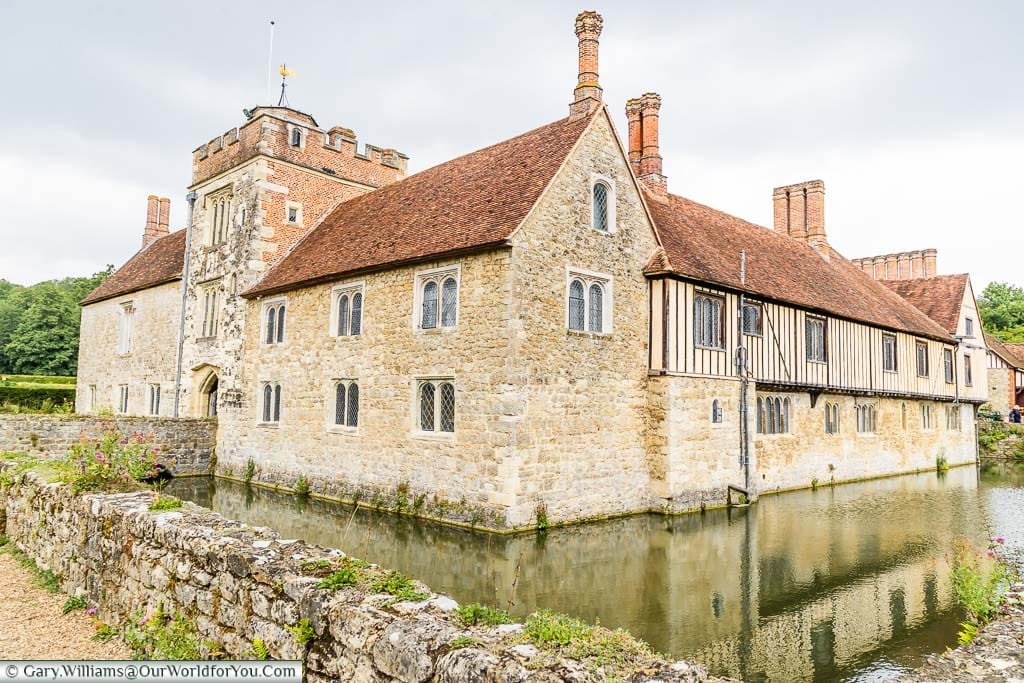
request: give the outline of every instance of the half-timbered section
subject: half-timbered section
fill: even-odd
[[[1005,344],[993,336],[985,334],[985,339],[987,346],[987,378],[989,394],[988,405],[1006,419],[1012,406],[1024,404],[1024,353],[1024,345],[1016,344]]]

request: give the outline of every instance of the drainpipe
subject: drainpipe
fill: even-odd
[[[744,488],[746,492],[747,502],[751,502],[754,497],[751,493],[751,479],[749,455],[749,426],[747,357],[744,342],[744,313],[745,295],[741,289],[738,300],[737,331],[738,338],[736,364],[737,372],[740,378],[740,464],[744,471]],[[740,278],[741,286],[745,286],[746,272],[746,254],[745,250],[740,253]]]
[[[179,326],[179,335],[177,351],[173,417],[180,417],[180,395],[185,327],[185,317],[190,267],[191,240],[193,232],[193,216],[194,206],[197,196],[196,191],[191,191],[185,196],[188,204],[186,224],[186,240],[182,279],[183,284],[182,289],[181,308]]]

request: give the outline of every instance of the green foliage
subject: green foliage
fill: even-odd
[[[0,384],[0,412],[13,413],[27,412],[54,413],[72,413],[75,394],[75,390],[61,387],[44,385],[32,387],[28,386],[12,386]]]
[[[456,615],[465,626],[486,625],[490,626],[513,623],[511,617],[507,612],[503,610],[482,605],[478,603],[473,603],[459,606],[456,610]]]
[[[1014,343],[1024,342],[1024,289],[1008,283],[994,282],[986,286],[978,300],[979,311],[986,331],[1005,342]]]
[[[255,472],[255,463],[251,457],[250,457],[247,462],[245,473],[245,481],[247,484],[251,482],[254,476]]]
[[[345,587],[355,586],[359,583],[360,577],[356,569],[350,567],[346,567],[330,574],[317,584],[317,588],[332,590],[338,590]]]
[[[96,633],[93,635],[92,640],[102,643],[106,643],[116,638],[119,634],[118,630],[108,625],[100,623],[97,627]]]
[[[458,636],[450,642],[449,647],[454,650],[475,646],[479,643],[475,638],[468,636]]]
[[[0,548],[1,548],[5,546],[9,543],[9,538],[5,535],[0,535]]]
[[[165,511],[178,509],[182,507],[183,503],[181,500],[172,496],[162,495],[158,495],[156,499],[151,503],[148,509],[151,511]]]
[[[980,630],[980,625],[970,621],[965,621],[960,623],[960,629],[957,638],[959,645],[966,645],[971,643],[976,637]]]
[[[250,655],[257,660],[267,660],[269,657],[269,650],[264,641],[260,638],[255,638],[252,642],[252,647],[250,651]]]
[[[295,625],[284,627],[291,632],[300,646],[304,646],[317,638],[316,634],[308,619],[304,618]]]
[[[138,488],[140,480],[156,476],[156,450],[150,440],[141,434],[123,435],[114,426],[104,425],[96,436],[85,436],[71,448],[64,461],[69,473],[65,478],[65,483],[69,484],[75,492],[131,490]]]
[[[60,592],[60,578],[56,574],[49,570],[40,570],[37,568],[35,577],[37,586],[51,593],[56,593]]]
[[[549,526],[549,522],[547,512],[547,507],[545,503],[538,503],[535,509],[536,525],[538,531],[546,531]]]
[[[529,616],[525,626],[524,637],[543,650],[553,651],[562,657],[584,660],[595,666],[607,666],[626,665],[639,659],[651,658],[655,655],[647,644],[635,638],[622,629],[611,630],[598,626],[593,626],[575,618],[545,610],[541,610]]]
[[[995,615],[1002,604],[1012,579],[1012,573],[994,547],[980,553],[969,541],[963,540],[957,545],[952,572],[954,594],[957,602],[966,610],[972,621],[978,624],[987,623]]]
[[[394,596],[401,602],[417,602],[427,599],[430,595],[416,590],[414,583],[410,578],[396,571],[389,571],[372,578],[370,588],[374,593],[383,593]]]
[[[0,280],[0,373],[11,373],[73,376],[77,371],[80,311],[77,303],[109,276],[113,269],[110,265],[106,270],[89,277],[68,278],[43,282],[26,288]]]
[[[938,455],[936,458],[936,471],[939,473],[944,473],[948,471],[949,467],[947,459],[944,455]]]
[[[79,596],[68,597],[62,608],[62,614],[67,614],[73,611],[86,609],[88,605],[85,599]]]
[[[14,545],[9,543],[9,539],[3,536],[4,542],[0,544],[0,553],[9,555],[24,569],[28,570],[32,575],[35,583],[38,587],[52,593],[60,592],[59,576],[49,570],[42,570],[32,558],[27,555]]]
[[[309,495],[310,491],[310,484],[307,478],[303,475],[297,479],[295,486],[295,493],[299,496],[305,497]]]
[[[133,659],[162,660],[197,660],[203,658],[202,645],[195,623],[183,614],[172,615],[165,613],[161,604],[153,614],[144,618],[138,613],[128,620],[123,630],[122,637],[133,653]]]
[[[305,574],[314,575],[324,575],[332,569],[333,565],[329,560],[323,559],[319,559],[317,560],[305,561],[300,566],[301,571]]]

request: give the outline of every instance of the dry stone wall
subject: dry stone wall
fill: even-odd
[[[45,415],[31,414],[9,415],[0,415],[0,452],[16,452],[38,454],[62,455],[84,436],[94,435],[106,425],[124,434],[141,434],[160,446],[159,460],[174,474],[179,476],[211,474],[214,457],[217,423],[213,420],[203,419],[118,416],[114,417],[98,417],[82,415]]]
[[[254,639],[261,639],[273,658],[304,659],[308,681],[445,681],[574,681],[607,680],[606,674],[576,661],[547,656],[522,638],[519,625],[464,628],[452,613],[458,604],[421,586],[429,597],[419,603],[402,603],[387,595],[371,595],[354,588],[331,591],[317,588],[318,578],[303,575],[303,562],[344,557],[339,551],[281,538],[269,529],[249,527],[188,503],[180,511],[149,512],[152,492],[99,495],[74,495],[60,484],[48,484],[29,472],[0,490],[0,531],[40,566],[57,574],[64,592],[83,596],[97,608],[97,616],[106,623],[118,625],[134,615],[151,614],[161,603],[163,610],[192,616],[201,636],[217,644],[229,657],[250,657]],[[701,666],[646,659],[630,681],[708,681]],[[290,630],[305,619],[317,635],[312,642],[301,646]],[[473,637],[472,645],[460,649],[452,646],[458,637]]]

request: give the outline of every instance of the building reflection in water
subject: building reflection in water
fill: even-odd
[[[1008,474],[989,475],[996,484],[979,486],[978,471],[971,467],[954,469],[942,477],[930,473],[765,497],[754,507],[672,517],[646,515],[509,538],[465,531],[383,513],[245,487],[236,483],[202,478],[174,480],[170,492],[250,524],[272,527],[283,535],[346,550],[350,554],[408,573],[463,602],[479,602],[511,608],[517,616],[544,607],[632,631],[665,653],[699,659],[714,671],[751,680],[880,680],[954,643],[961,614],[952,601],[948,559],[958,538],[983,539],[985,518],[1002,514],[991,509],[992,490],[1023,491],[1002,484]],[[514,597],[511,593],[517,563],[522,566]]]

